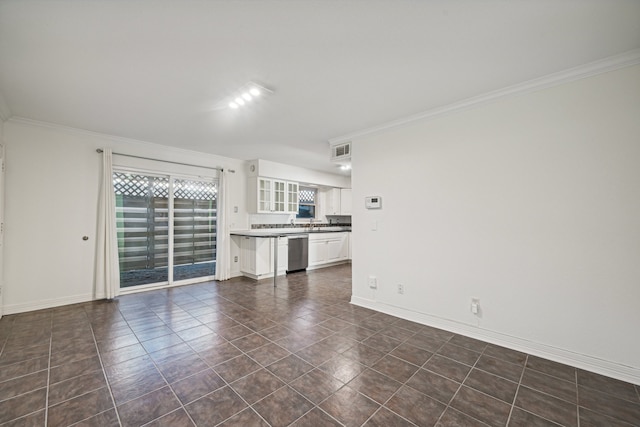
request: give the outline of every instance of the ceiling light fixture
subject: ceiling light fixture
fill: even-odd
[[[273,93],[273,91],[253,82],[248,82],[225,101],[219,108],[223,108],[222,105],[226,106],[231,109],[238,109],[255,102],[258,98],[262,98],[263,95]]]

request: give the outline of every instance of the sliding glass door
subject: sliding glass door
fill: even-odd
[[[216,257],[217,188],[214,182],[188,179],[173,179],[173,186],[173,266],[173,277],[175,281],[211,276],[215,275]]]
[[[113,178],[115,191],[121,289],[143,286],[160,286],[180,282],[212,279],[215,272],[216,250],[217,186],[214,180],[177,178],[167,175],[156,175],[125,171],[114,171]]]

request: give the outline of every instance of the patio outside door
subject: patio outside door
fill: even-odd
[[[194,282],[211,279],[215,273],[216,247],[217,193],[216,183],[213,179],[207,180],[177,178],[167,175],[159,175],[118,170],[113,173],[116,204],[121,290],[145,287],[153,287]]]

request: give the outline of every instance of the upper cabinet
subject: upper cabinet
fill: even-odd
[[[287,196],[286,194],[287,206],[287,212],[298,213],[299,207],[299,184],[296,182],[286,182],[286,188]]]
[[[328,191],[327,198],[327,204],[326,215],[352,215],[352,196],[351,189],[333,188]]]
[[[352,189],[340,189],[340,209],[341,215],[352,215]]]
[[[248,197],[248,207],[250,212],[257,213],[297,213],[298,209],[298,183],[260,177],[249,178]]]

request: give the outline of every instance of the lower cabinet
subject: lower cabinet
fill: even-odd
[[[273,277],[273,238],[254,237],[242,236],[240,244],[240,270],[243,275],[257,279]],[[280,237],[278,243],[278,275],[285,275],[288,263],[288,241],[286,237]]]
[[[318,233],[310,234],[309,239],[309,267],[314,267],[337,262],[347,261],[349,258],[349,232],[335,232],[333,233]]]

